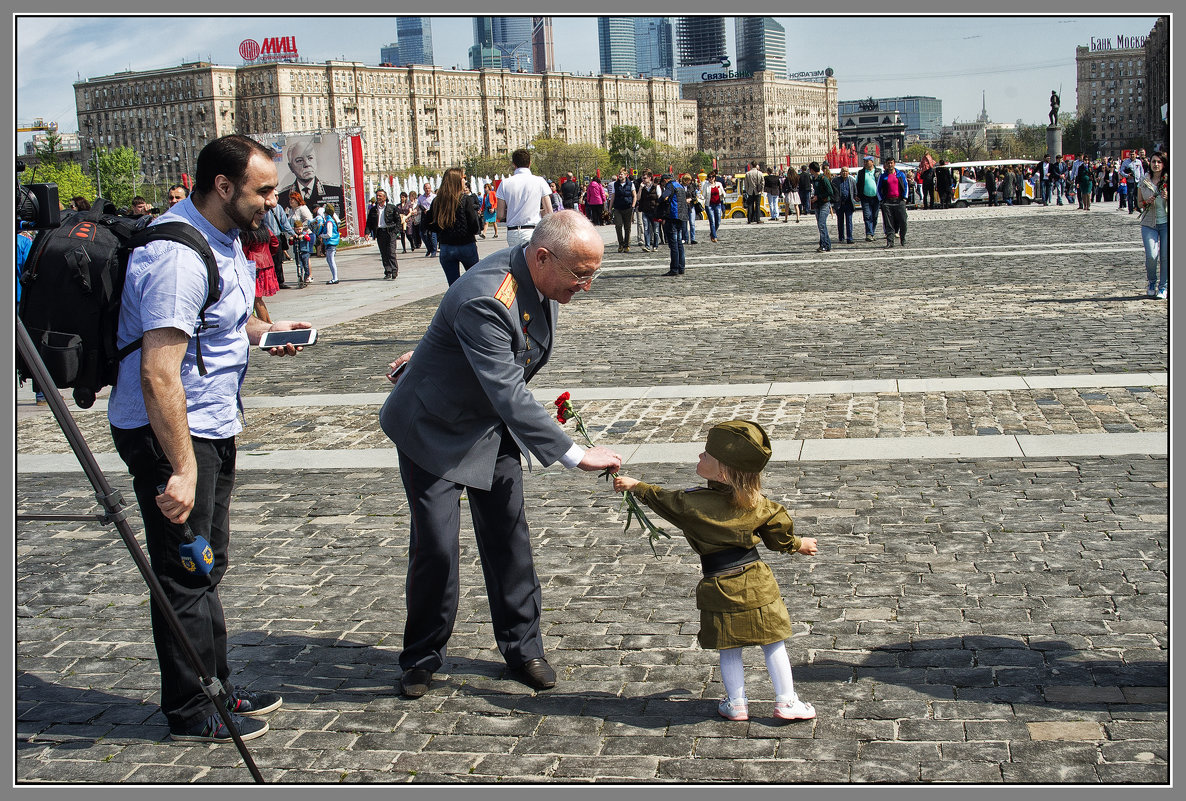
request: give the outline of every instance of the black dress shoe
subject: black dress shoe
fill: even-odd
[[[556,685],[556,674],[544,658],[534,658],[526,662],[521,666],[513,670],[515,677],[522,682],[536,690],[550,689]]]
[[[408,698],[419,698],[426,693],[433,675],[432,671],[425,669],[413,669],[404,672],[401,678],[401,690],[403,695]]]
[[[680,275],[679,274],[679,272],[673,270],[669,270],[668,272],[661,274],[663,277]]]

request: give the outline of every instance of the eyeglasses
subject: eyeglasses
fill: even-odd
[[[545,251],[554,259],[554,263],[561,269],[568,273],[576,283],[580,287],[587,289],[591,286],[594,278],[602,271],[599,267],[592,273],[586,276],[580,276],[567,267],[552,253]]]

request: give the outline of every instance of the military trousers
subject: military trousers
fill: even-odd
[[[404,672],[414,669],[438,670],[445,660],[447,644],[455,623],[459,598],[460,500],[464,492],[470,507],[484,578],[496,643],[507,664],[515,669],[528,660],[544,657],[540,625],[542,598],[540,582],[534,568],[523,496],[521,452],[505,428],[490,490],[467,487],[429,473],[400,451],[400,471],[410,507],[411,533],[405,590],[406,612],[403,648],[398,661]]]

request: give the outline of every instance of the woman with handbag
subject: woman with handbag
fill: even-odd
[[[596,225],[603,225],[604,207],[606,196],[604,188],[599,179],[595,176],[590,179],[586,189],[585,200],[590,220]]]
[[[485,233],[488,225],[493,227],[493,238],[498,238],[497,229],[497,207],[498,201],[496,193],[491,184],[486,183],[484,187],[480,209],[483,216],[480,234],[481,239],[486,239]]]
[[[465,190],[463,169],[455,167],[446,170],[438,190],[427,213],[427,227],[437,235],[439,253],[438,258],[450,286],[459,279],[462,266],[466,271],[480,260],[475,239],[481,227],[477,199]]]
[[[1150,158],[1150,167],[1136,187],[1136,204],[1141,212],[1141,232],[1146,256],[1145,260],[1147,277],[1147,296],[1165,300],[1168,296],[1169,262],[1169,202],[1168,191],[1169,161],[1167,152],[1154,152]]]

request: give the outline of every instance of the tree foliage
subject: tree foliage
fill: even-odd
[[[1064,154],[1083,154],[1094,155],[1098,148],[1092,137],[1090,122],[1081,117],[1076,117],[1068,113],[1059,113],[1059,123],[1063,126],[1062,149]]]
[[[113,149],[97,150],[93,159],[97,161],[102,195],[120,208],[130,207],[132,198],[138,194],[144,183],[139,155],[129,147],[121,147]]]
[[[55,132],[51,131],[44,139],[40,145],[35,148],[34,152],[40,163],[48,165],[58,163],[60,159],[60,155],[62,151],[62,140],[60,135]]]
[[[61,160],[54,164],[43,163],[34,170],[28,170],[20,175],[23,183],[57,183],[59,199],[62,203],[68,205],[70,199],[77,196],[85,197],[89,202],[95,200],[96,194],[94,182],[91,177],[84,174],[78,164],[71,161]]]
[[[639,155],[645,150],[655,147],[654,141],[644,136],[639,127],[630,125],[618,125],[611,129],[608,140],[608,152],[614,165],[619,167],[624,166],[634,167],[636,147]]]

